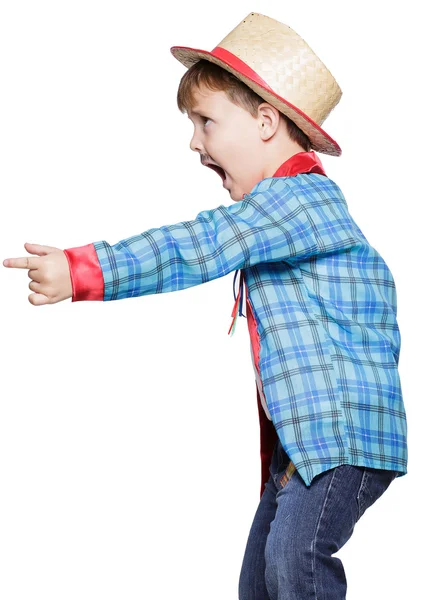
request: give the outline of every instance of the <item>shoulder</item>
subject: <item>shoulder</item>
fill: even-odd
[[[245,197],[253,197],[261,194],[265,196],[271,195],[281,196],[290,193],[300,199],[304,198],[307,201],[312,198],[320,196],[345,202],[344,196],[338,185],[332,180],[326,176],[315,173],[301,173],[293,176],[277,177],[271,177],[261,180]]]

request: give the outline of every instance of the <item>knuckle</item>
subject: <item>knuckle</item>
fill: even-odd
[[[53,270],[50,259],[47,258],[49,257],[42,257],[42,259],[38,267],[40,275],[41,275],[42,279],[49,281],[51,278],[51,274],[53,274]]]

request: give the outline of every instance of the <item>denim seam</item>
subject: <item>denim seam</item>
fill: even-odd
[[[312,577],[314,589],[314,596],[316,600],[318,599],[316,586],[314,573],[315,573],[316,548],[316,543],[318,532],[323,514],[325,509],[331,488],[335,477],[336,471],[336,466],[333,470],[333,474],[328,487],[327,492],[320,515],[317,524],[311,550],[312,554]]]
[[[365,467],[364,470],[359,488],[357,495],[358,515],[357,521],[360,519],[364,511],[364,504],[363,500],[364,496],[363,497],[364,491],[370,495],[367,485],[368,476],[368,472]]]

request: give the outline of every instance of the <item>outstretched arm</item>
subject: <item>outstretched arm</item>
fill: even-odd
[[[270,187],[245,196],[243,200],[234,204],[200,212],[195,219],[157,228],[152,228],[111,245],[104,240],[83,246],[64,250],[69,262],[73,291],[72,301],[87,300],[114,300],[144,295],[170,292],[201,284],[223,276],[237,269],[249,267],[262,262],[272,262],[290,259],[303,260],[321,253],[341,251],[359,243],[360,237],[343,199],[315,193],[294,195],[292,186],[280,177]]]
[[[345,250],[361,242],[363,236],[348,212],[345,199],[327,184],[314,185],[316,175],[312,174],[312,185],[293,186],[287,178],[275,178],[271,182],[263,180],[253,192],[234,204],[200,212],[195,219],[157,228],[152,228],[111,245],[106,240],[64,250],[35,244],[25,246],[28,251],[39,256],[4,260],[4,266],[30,269],[29,276],[33,280],[28,286],[36,293],[29,296],[29,302],[37,305],[57,302],[72,297],[72,301],[89,300],[114,300],[143,295],[171,292],[200,284],[223,276],[237,269],[250,267],[258,263],[288,260],[305,260],[317,255]]]

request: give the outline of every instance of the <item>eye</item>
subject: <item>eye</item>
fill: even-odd
[[[211,120],[212,119],[202,116],[201,117],[202,121],[203,120],[204,127],[207,123],[207,122]]]

